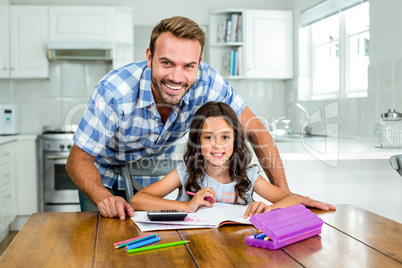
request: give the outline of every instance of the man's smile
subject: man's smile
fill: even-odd
[[[161,83],[164,87],[168,94],[175,94],[179,93],[181,89],[185,88],[185,85],[181,84],[176,84],[168,83],[164,81],[161,81]]]

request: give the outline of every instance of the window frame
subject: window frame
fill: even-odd
[[[350,68],[349,64],[350,56],[349,50],[350,46],[350,38],[359,34],[366,32],[370,33],[370,27],[366,30],[349,35],[346,23],[346,15],[344,11],[332,16],[339,16],[339,52],[338,56],[339,60],[339,86],[338,90],[324,93],[317,91],[316,84],[316,46],[313,41],[313,37],[312,24],[308,25],[307,31],[302,31],[309,36],[307,37],[303,37],[308,39],[308,47],[310,55],[310,63],[304,65],[310,66],[310,70],[308,71],[310,78],[310,90],[302,89],[301,95],[303,99],[314,100],[356,98],[363,98],[368,96],[368,87],[362,88],[359,90],[350,90],[349,85],[349,74]],[[331,42],[329,41],[324,44],[328,44]],[[301,67],[304,64],[300,64]]]

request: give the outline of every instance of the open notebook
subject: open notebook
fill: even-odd
[[[184,221],[150,221],[147,217],[147,211],[136,211],[131,218],[141,231],[142,232],[160,230],[183,229],[206,228],[217,228],[225,224],[247,224],[251,225],[249,218],[245,219],[243,217],[248,205],[235,205],[219,203],[215,203],[212,208],[206,207],[202,207],[193,213],[188,213],[188,215]]]

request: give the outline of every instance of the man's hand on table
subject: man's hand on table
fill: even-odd
[[[114,217],[119,217],[121,221],[122,220],[125,220],[126,216],[126,212],[129,217],[133,217],[134,215],[134,210],[131,206],[131,205],[127,203],[125,199],[119,196],[113,196],[105,199],[97,205],[98,209],[98,210],[103,217],[113,218]]]
[[[304,196],[297,194],[293,194],[294,196],[298,198],[301,203],[302,204],[307,207],[317,208],[323,210],[336,210],[336,207],[333,205],[319,201],[312,199],[306,196]]]

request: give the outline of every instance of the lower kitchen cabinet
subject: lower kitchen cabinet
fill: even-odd
[[[38,151],[36,141],[38,136],[34,134],[27,134],[25,135],[17,135],[14,148],[14,159],[16,160],[14,164],[14,173],[15,181],[13,185],[16,190],[13,200],[13,206],[17,216],[14,215],[14,219],[10,226],[11,231],[19,231],[32,214],[39,212],[38,203],[39,196],[38,193],[39,189],[38,170]]]
[[[285,170],[287,179],[289,186],[293,193],[301,194],[320,201],[336,205],[339,204],[350,204],[398,222],[402,223],[402,197],[401,192],[402,188],[401,177],[391,166],[388,158],[377,159],[339,159],[338,165],[334,167],[318,160],[291,160],[285,161],[286,165]],[[282,157],[286,158],[286,154],[281,154]]]
[[[15,193],[15,166],[15,142],[8,142],[10,143],[1,144],[0,147],[0,231],[3,235],[3,233],[8,232],[10,223],[16,218]]]

